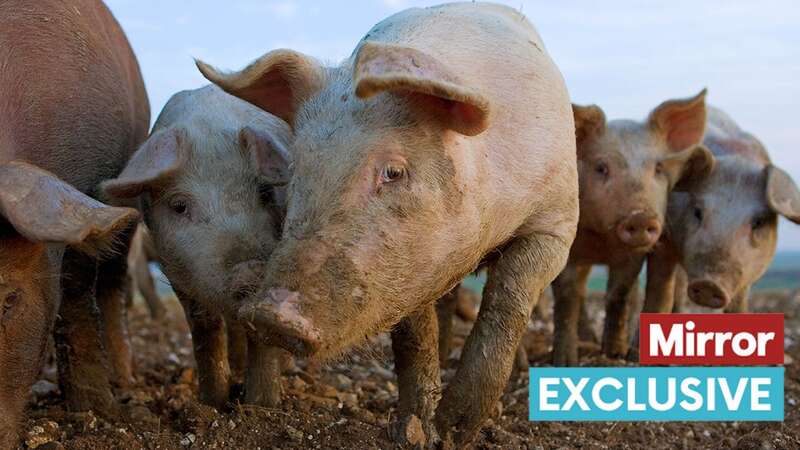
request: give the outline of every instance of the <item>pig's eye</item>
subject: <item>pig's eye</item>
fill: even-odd
[[[259,184],[259,196],[261,201],[263,205],[271,205],[275,203],[274,198],[274,187],[269,184]]]
[[[695,218],[698,222],[702,222],[703,218],[703,213],[702,209],[698,207],[694,207],[693,212],[693,214]]]
[[[18,304],[21,297],[20,291],[13,291],[6,294],[5,298],[3,299],[2,308],[0,311],[0,317],[5,314],[10,310],[17,304]]]
[[[188,211],[188,202],[185,198],[181,197],[175,197],[169,200],[169,208],[175,213],[179,215],[186,215]]]
[[[597,162],[594,169],[596,173],[607,178],[609,171],[608,165],[604,162]]]
[[[762,228],[768,224],[769,218],[766,216],[762,215],[760,216],[756,216],[752,219],[751,226],[752,230],[758,230]]]
[[[656,175],[662,175],[664,172],[664,168],[662,163],[661,162],[657,162],[655,166],[655,171]]]
[[[405,177],[406,173],[405,167],[395,164],[388,164],[381,170],[381,183],[388,183],[400,180]]]

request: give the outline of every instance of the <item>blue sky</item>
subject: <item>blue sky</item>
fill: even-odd
[[[776,164],[789,171],[800,184],[800,32],[800,4],[794,1],[597,1],[514,1],[507,4],[522,10],[537,27],[553,59],[561,69],[574,102],[599,104],[610,118],[643,118],[652,107],[668,98],[689,96],[708,86],[709,102],[727,111],[744,128],[762,139]],[[154,118],[172,93],[206,84],[191,62],[194,56],[226,69],[237,69],[273,48],[293,48],[334,64],[348,55],[361,37],[379,20],[406,7],[431,5],[437,2],[404,0],[350,1],[162,0],[106,0],[126,32],[140,61],[151,102]],[[779,243],[780,250],[800,250],[800,228],[782,220]]]

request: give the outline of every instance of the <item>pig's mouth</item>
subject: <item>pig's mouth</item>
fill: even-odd
[[[310,320],[301,314],[298,307],[299,294],[283,289],[269,289],[265,300],[252,300],[246,301],[239,307],[238,318],[245,326],[261,340],[268,344],[278,346],[298,356],[311,356],[319,351],[321,342],[320,333]]]

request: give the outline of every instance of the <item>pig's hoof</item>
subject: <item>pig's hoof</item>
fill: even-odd
[[[428,447],[428,440],[422,422],[417,416],[413,415],[399,418],[389,425],[389,438],[402,448],[406,448],[423,449]]]
[[[578,361],[577,348],[570,350],[554,348],[553,351],[552,362],[553,366],[562,367],[577,366]]]
[[[614,342],[606,342],[603,346],[603,351],[606,356],[610,358],[619,359],[623,358],[627,355],[628,351],[628,346],[626,343]]]

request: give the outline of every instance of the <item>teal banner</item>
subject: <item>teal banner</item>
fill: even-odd
[[[531,421],[782,421],[784,417],[784,367],[615,367],[611,368],[530,368],[529,403],[529,417]]]

